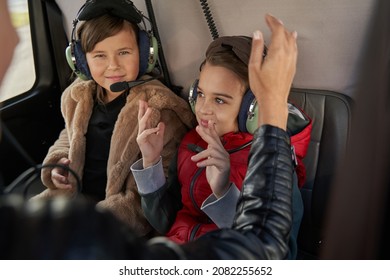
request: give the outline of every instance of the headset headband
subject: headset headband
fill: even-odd
[[[246,65],[248,65],[250,53],[251,53],[251,48],[252,38],[245,36],[224,36],[216,39],[210,44],[206,52],[206,58],[214,54],[219,52],[223,52],[229,49]]]
[[[229,49],[237,56],[239,60],[247,66],[249,62],[249,58],[251,53],[252,38],[247,36],[223,36],[216,39],[211,43],[206,51],[206,58],[214,54],[219,52],[223,52]],[[267,47],[264,44],[263,58],[267,52]]]
[[[117,17],[122,18],[130,22],[138,24],[142,21],[142,13],[134,5],[132,1],[128,0],[88,0],[78,15],[78,20],[89,20],[101,16],[105,14],[110,14]]]

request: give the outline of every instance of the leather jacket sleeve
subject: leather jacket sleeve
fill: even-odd
[[[266,125],[260,128],[255,132],[254,139],[250,153],[248,168],[232,229],[223,229],[211,232],[188,244],[175,247],[170,243],[171,252],[167,252],[163,247],[168,247],[162,242],[150,246],[155,255],[147,257],[166,258],[209,259],[284,259],[288,252],[288,241],[292,223],[292,185],[293,169],[289,136],[284,130]]]

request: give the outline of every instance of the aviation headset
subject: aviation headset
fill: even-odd
[[[210,52],[214,53],[229,50],[233,52],[241,62],[248,66],[249,58],[251,50],[252,38],[245,36],[224,36],[216,39],[211,43],[206,52],[206,58]],[[258,107],[256,99],[250,88],[245,93],[242,100],[238,116],[238,123],[239,131],[253,134],[258,126]],[[189,93],[189,102],[193,112],[195,112],[195,107],[197,96],[198,82],[200,80],[196,79],[190,88]],[[266,54],[267,50],[265,46],[263,56],[263,58]]]
[[[85,54],[82,49],[80,40],[75,37],[77,23],[80,21],[86,21],[107,14],[121,18],[138,25],[139,29],[138,38],[138,43],[140,59],[139,73],[138,77],[153,70],[158,56],[158,46],[157,39],[153,36],[151,31],[146,31],[146,26],[144,21],[145,17],[140,10],[135,7],[132,1],[128,0],[87,0],[85,4],[80,9],[75,20],[73,20],[73,27],[70,44],[65,51],[67,61],[70,67],[78,77],[84,80],[88,80],[92,79]],[[142,21],[144,28],[140,28],[139,25]]]

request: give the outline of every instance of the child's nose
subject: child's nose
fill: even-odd
[[[206,99],[205,101],[200,104],[200,109],[199,111],[204,114],[211,114],[212,112],[212,107],[213,109],[212,103],[211,101]]]
[[[107,66],[111,69],[115,69],[120,67],[118,60],[116,57],[111,57],[109,61],[109,66]]]

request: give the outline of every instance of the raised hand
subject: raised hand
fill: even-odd
[[[195,155],[190,159],[197,163],[197,167],[206,167],[206,176],[209,184],[215,196],[219,198],[224,195],[227,190],[229,186],[230,164],[230,158],[228,153],[223,146],[219,137],[215,129],[215,125],[210,120],[207,127],[197,125],[196,130],[203,140],[208,143],[207,149]]]
[[[146,101],[141,100],[139,101],[138,124],[138,135],[136,139],[142,154],[143,162],[143,167],[146,168],[151,166],[155,164],[159,161],[163,147],[163,139],[164,135],[165,127],[164,123],[160,122],[155,128],[151,127],[150,122],[150,117],[152,112],[152,108],[149,108]]]
[[[256,30],[253,35],[251,56],[249,62],[249,80],[251,89],[256,97],[259,107],[259,125],[264,124],[270,124],[281,128],[286,129],[287,119],[288,114],[287,103],[289,93],[295,73],[298,53],[296,41],[297,37],[297,33],[288,31],[280,20],[268,14],[266,16],[266,22],[272,33],[271,41],[268,47],[267,56],[263,59],[264,42],[262,33]]]

